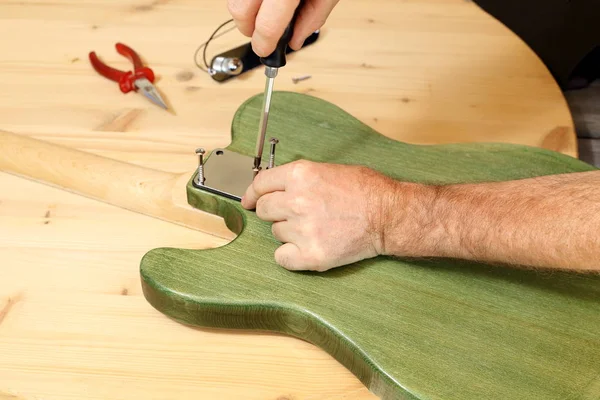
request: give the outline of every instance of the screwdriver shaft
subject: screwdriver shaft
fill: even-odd
[[[270,67],[265,67],[266,83],[262,106],[262,109],[257,140],[255,152],[254,165],[255,175],[260,168],[266,134],[271,103],[272,94],[274,85],[274,80],[277,75],[278,69]]]

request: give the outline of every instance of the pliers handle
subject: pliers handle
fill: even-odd
[[[138,91],[135,82],[139,79],[145,78],[154,84],[155,77],[154,73],[150,68],[143,66],[142,62],[138,54],[131,48],[121,43],[116,43],[116,49],[118,53],[128,58],[133,64],[135,70],[125,72],[111,67],[101,62],[94,51],[90,52],[89,57],[91,63],[95,70],[101,75],[113,81],[118,82],[120,89],[123,93],[127,93],[133,90]]]

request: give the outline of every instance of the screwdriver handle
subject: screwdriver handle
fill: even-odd
[[[262,64],[268,67],[276,68],[280,68],[286,65],[286,54],[288,45],[293,36],[294,32],[294,27],[299,13],[304,3],[304,0],[301,0],[298,6],[290,23],[286,28],[282,36],[278,42],[275,51],[270,55],[266,57],[261,57],[260,60]]]

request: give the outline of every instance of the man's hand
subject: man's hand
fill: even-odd
[[[241,33],[252,38],[252,46],[255,53],[261,57],[266,57],[274,51],[277,43],[283,34],[285,29],[292,19],[300,0],[228,0],[228,9]],[[299,50],[308,36],[323,26],[331,12],[339,0],[306,0],[301,10],[294,28],[294,34],[289,46],[295,50]]]
[[[275,260],[285,268],[292,270],[312,270],[321,271],[376,256],[382,252],[382,234],[391,193],[396,182],[365,167],[324,164],[305,161],[298,161],[268,170],[261,171],[247,190],[241,204],[248,209],[256,209],[257,217],[273,223],[272,230],[274,237],[284,243],[275,253]]]
[[[275,253],[276,262],[289,269],[322,271],[380,255],[457,258],[485,262],[582,271],[600,271],[600,171],[573,173],[502,182],[433,186],[396,181],[365,167],[337,165],[298,161],[259,173],[243,197],[242,205],[249,209],[255,208],[259,218],[273,222],[272,230],[275,237],[284,243]]]

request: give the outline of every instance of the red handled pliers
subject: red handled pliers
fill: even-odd
[[[158,92],[153,84],[155,77],[154,72],[150,68],[143,66],[142,62],[138,54],[131,48],[121,43],[116,43],[116,49],[118,53],[128,58],[133,64],[135,70],[126,72],[118,70],[107,65],[99,60],[94,51],[89,54],[90,62],[96,71],[103,76],[118,83],[121,91],[124,93],[141,90],[141,93],[151,101],[164,109],[168,109],[166,104]]]

